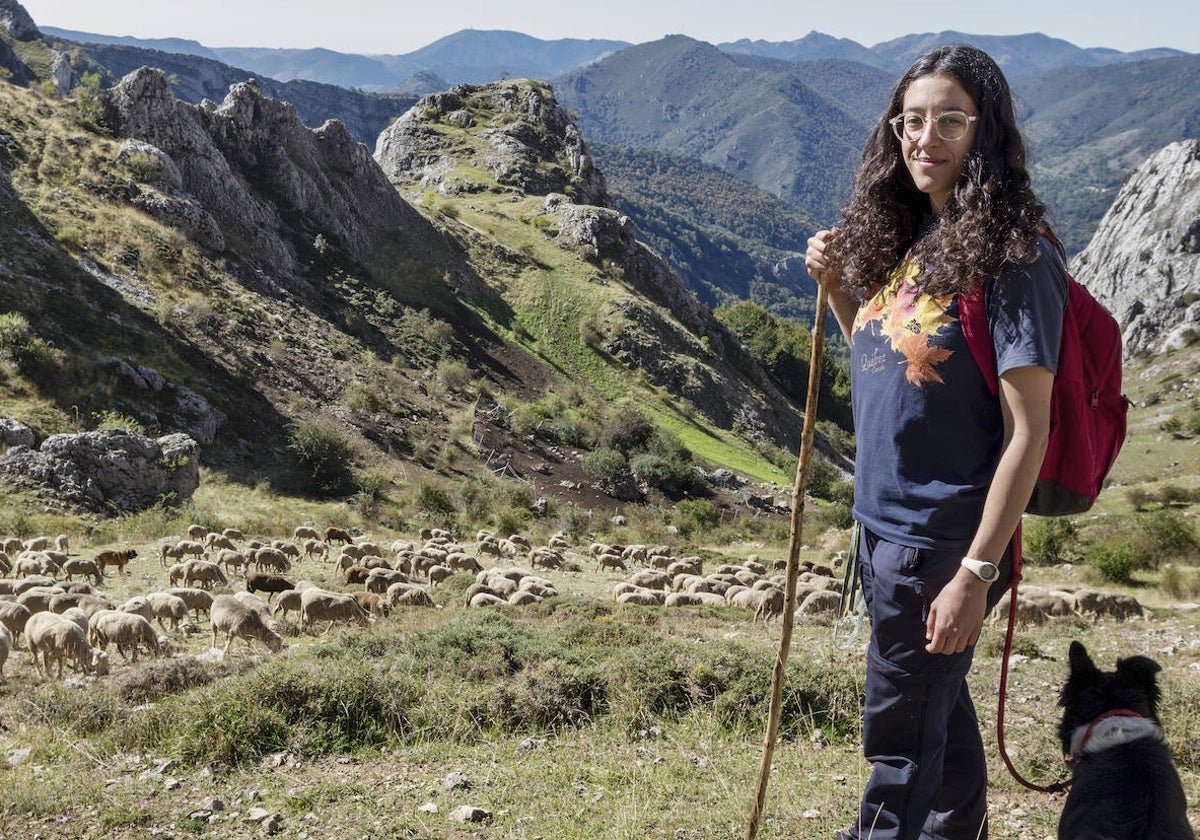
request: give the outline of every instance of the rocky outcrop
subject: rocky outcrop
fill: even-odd
[[[41,38],[41,33],[32,18],[21,4],[15,0],[0,0],[0,28],[6,31],[16,41],[32,41]]]
[[[566,194],[578,204],[608,205],[607,189],[575,124],[544,84],[527,80],[515,80],[485,85],[458,85],[450,91],[424,97],[379,136],[374,156],[392,182],[453,195],[482,189],[482,184],[450,174],[464,166],[474,166],[490,172],[497,184],[527,195]],[[455,137],[440,131],[440,123],[467,129],[476,127],[472,111],[496,115],[473,135],[478,142],[465,154]]]
[[[38,449],[22,445],[11,448],[0,459],[0,473],[15,483],[31,488],[68,507],[106,513],[139,511],[159,504],[178,505],[190,500],[199,484],[199,445],[186,434],[173,434],[154,440],[138,433],[119,430],[106,430],[73,434],[57,434],[46,439]]]
[[[743,346],[687,288],[665,261],[638,239],[635,224],[611,204],[604,181],[569,114],[557,104],[548,87],[525,79],[482,85],[462,85],[424,98],[378,138],[376,157],[388,177],[400,188],[435,192],[450,197],[482,192],[512,193],[516,197],[543,195],[536,227],[562,248],[578,253],[599,270],[614,270],[629,293],[596,314],[594,345],[632,369],[644,370],[649,381],[684,399],[718,427],[738,430],[791,448],[798,444],[802,419],[791,402],[775,388]]]
[[[1090,289],[1113,313],[1122,326],[1126,356],[1156,354],[1195,342],[1200,335],[1200,142],[1191,140],[1167,146],[1148,159],[1125,183],[1086,249],[1071,263],[1076,278]]]
[[[107,121],[117,135],[141,141],[128,154],[140,154],[147,164],[145,182],[135,190],[134,203],[168,223],[178,225],[203,246],[218,250],[228,242],[244,243],[244,255],[280,274],[296,272],[318,236],[351,260],[365,264],[382,245],[421,232],[437,239],[423,219],[399,197],[365,147],[354,139],[340,122],[332,121],[314,130],[303,126],[292,105],[263,96],[254,81],[233,85],[220,105],[208,101],[197,107],[176,100],[162,71],[142,67],[103,94]]]

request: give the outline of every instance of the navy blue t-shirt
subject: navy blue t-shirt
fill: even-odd
[[[1004,427],[998,397],[991,394],[967,345],[958,318],[958,295],[934,298],[918,291],[919,267],[907,258],[883,288],[860,307],[852,329],[852,399],[856,433],[855,518],[882,538],[901,545],[949,550],[967,549],[979,525],[986,493],[999,459]],[[987,297],[988,316],[999,374],[1016,367],[1041,366],[1056,370],[1067,289],[1066,270],[1052,243],[1042,238],[1039,258],[1029,266],[1007,265],[1002,278],[990,285]]]

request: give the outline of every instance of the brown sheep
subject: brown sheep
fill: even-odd
[[[246,592],[269,592],[267,600],[269,604],[275,594],[295,589],[295,585],[290,581],[278,575],[256,572],[251,572],[246,577]]]
[[[330,526],[325,529],[323,536],[324,542],[329,543],[337,541],[343,544],[353,544],[353,539],[347,530],[338,527]]]
[[[360,606],[370,614],[378,618],[386,618],[390,610],[388,603],[377,593],[371,592],[356,592],[352,595],[358,602]]]

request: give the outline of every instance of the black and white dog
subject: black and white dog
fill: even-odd
[[[1058,840],[1196,840],[1186,814],[1187,803],[1180,778],[1173,765],[1156,712],[1160,694],[1156,678],[1161,666],[1143,655],[1119,659],[1114,672],[1103,672],[1096,667],[1082,644],[1073,640],[1069,652],[1070,673],[1059,698],[1064,710],[1060,731],[1064,753],[1073,769],[1071,786],[1059,824]]]

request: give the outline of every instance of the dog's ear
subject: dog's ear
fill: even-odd
[[[1162,670],[1160,664],[1147,657],[1139,655],[1122,659],[1118,659],[1116,669],[1119,678],[1129,682],[1145,684],[1154,684],[1156,675]]]
[[[1143,712],[1153,719],[1157,719],[1157,704],[1160,698],[1160,692],[1157,684],[1156,675],[1162,670],[1158,663],[1147,657],[1141,655],[1117,660],[1116,679],[1131,686],[1137,687],[1148,706]]]
[[[1100,672],[1092,660],[1083,644],[1077,640],[1072,640],[1069,651],[1070,679],[1074,682],[1081,682],[1095,679],[1100,676]]]

